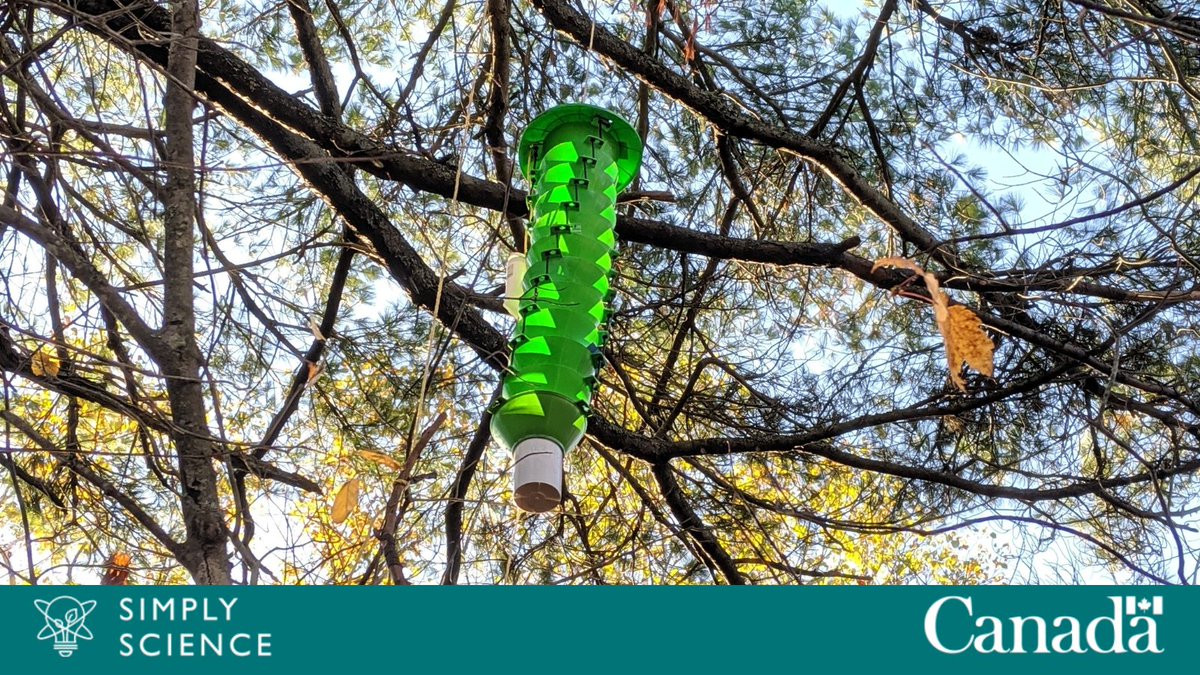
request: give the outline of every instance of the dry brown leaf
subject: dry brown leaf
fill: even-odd
[[[691,63],[696,57],[696,38],[699,28],[698,23],[698,19],[693,18],[691,30],[687,37],[683,50],[685,63]]]
[[[122,552],[115,552],[107,562],[105,571],[101,579],[101,585],[110,586],[122,586],[127,585],[130,572],[131,557],[128,553]]]
[[[403,469],[403,465],[391,457],[383,453],[367,450],[362,450],[357,453],[362,457],[371,461],[382,465],[388,468],[399,471]]]
[[[1135,419],[1133,415],[1124,411],[1112,411],[1112,417],[1113,421],[1117,428],[1123,431],[1128,432],[1132,430],[1134,425]]]
[[[952,383],[962,391],[966,391],[965,381],[961,375],[961,367],[964,362],[971,368],[989,377],[993,375],[993,355],[994,345],[983,329],[979,317],[965,305],[949,305],[949,298],[940,288],[940,284],[935,276],[927,272],[914,262],[903,258],[890,257],[877,260],[871,271],[883,266],[910,270],[922,276],[930,295],[937,327],[943,339]]]
[[[316,380],[324,371],[324,365],[311,362],[307,362],[307,377],[306,384],[310,384]]]
[[[58,358],[44,351],[36,351],[32,356],[30,367],[33,374],[39,377],[56,377],[60,370],[60,363]]]
[[[962,304],[949,307],[947,350],[950,361],[952,374],[957,374],[962,363],[988,377],[993,376],[993,356],[994,344],[984,330],[980,318],[970,309]]]
[[[335,524],[339,524],[345,521],[350,514],[357,508],[360,488],[360,481],[356,477],[345,482],[336,494],[332,510],[331,517]]]

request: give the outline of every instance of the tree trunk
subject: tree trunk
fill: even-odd
[[[168,78],[164,105],[167,136],[165,150],[167,181],[164,202],[164,319],[161,354],[157,356],[167,380],[167,389],[176,430],[171,433],[178,460],[181,488],[181,505],[187,533],[183,563],[198,584],[230,584],[231,564],[227,547],[228,531],[223,520],[217,487],[217,475],[213,465],[214,446],[207,424],[200,372],[202,358],[195,337],[195,313],[193,289],[196,195],[192,116],[195,100],[193,92],[199,31],[198,0],[171,0],[172,37],[168,57]]]

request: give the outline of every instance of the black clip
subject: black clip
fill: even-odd
[[[592,367],[598,370],[603,367],[606,359],[603,353],[599,347],[595,345],[588,345]]]
[[[507,401],[507,399],[500,395],[492,404],[488,406],[487,411],[488,415],[495,415],[499,410]]]

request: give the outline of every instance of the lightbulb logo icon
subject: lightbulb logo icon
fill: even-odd
[[[97,603],[93,599],[82,602],[70,596],[60,596],[50,601],[34,600],[35,606],[45,619],[45,625],[37,635],[38,640],[53,640],[53,647],[60,657],[70,657],[78,647],[78,640],[91,640],[94,636],[84,623],[86,618],[94,609]]]

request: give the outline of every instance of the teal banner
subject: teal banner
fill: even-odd
[[[1200,659],[1200,592],[1184,588],[1136,587],[1011,587],[757,588],[627,587],[606,588],[494,587],[437,588],[251,587],[71,587],[15,587],[0,591],[0,661],[5,672],[173,673],[324,673],[372,668],[390,672],[541,672],[600,673],[657,671],[697,673],[806,672],[818,667],[864,672],[877,668],[932,672],[1011,673],[1014,668],[1086,668],[1090,674],[1146,668],[1193,668]]]

